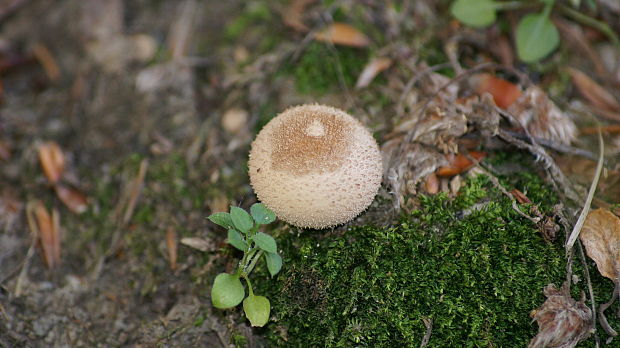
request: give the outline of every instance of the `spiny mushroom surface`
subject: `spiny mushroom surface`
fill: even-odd
[[[321,229],[348,222],[368,207],[373,200],[381,184],[382,168],[382,159],[376,142],[368,130],[357,120],[342,110],[327,106],[307,104],[290,108],[275,117],[261,130],[252,145],[249,162],[249,170],[250,182],[260,201],[275,212],[280,219],[297,226]]]

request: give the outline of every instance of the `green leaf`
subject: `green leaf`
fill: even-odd
[[[254,234],[253,240],[260,249],[270,253],[277,253],[277,247],[276,242],[273,237],[262,232],[258,232],[255,236]]]
[[[209,216],[208,219],[214,223],[218,225],[228,229],[233,227],[233,223],[230,214],[225,212],[218,212]]]
[[[543,58],[552,52],[558,47],[560,40],[559,34],[557,29],[545,13],[539,13],[537,14],[529,14],[522,18],[518,25],[516,32],[516,43],[518,55],[523,62],[534,62]]]
[[[457,0],[452,3],[450,10],[451,14],[460,21],[472,27],[485,27],[495,22],[496,18],[496,11],[497,3],[492,0]]]
[[[240,303],[246,295],[242,284],[238,276],[225,273],[221,273],[216,276],[211,292],[211,300],[214,307],[222,309],[234,307]]]
[[[240,250],[245,252],[247,249],[247,244],[244,239],[243,237],[237,230],[233,229],[229,229],[228,232],[227,242],[236,248]]]
[[[231,209],[230,214],[234,227],[241,232],[246,233],[254,226],[254,222],[251,216],[244,210],[238,207],[233,206]]]
[[[275,221],[276,217],[275,213],[269,209],[262,203],[255,203],[250,207],[251,214],[257,224],[268,224]]]
[[[276,275],[281,270],[282,264],[282,259],[280,255],[276,253],[272,253],[268,252],[265,255],[267,266],[268,269],[272,277]]]
[[[270,313],[270,302],[266,297],[262,296],[258,296],[250,295],[243,302],[243,306],[246,317],[248,318],[252,326],[258,327],[262,327],[268,322]]]

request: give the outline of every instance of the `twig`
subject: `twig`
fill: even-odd
[[[599,181],[603,166],[604,158],[604,145],[601,132],[598,133],[599,147],[599,157],[596,170],[595,175],[591,184],[587,197],[580,215],[566,243],[566,249],[567,251],[571,249],[577,239],[582,228],[590,208],[591,203]]]
[[[542,161],[544,164],[552,183],[560,193],[564,193],[568,198],[575,202],[580,202],[581,200],[576,192],[567,184],[568,180],[553,160],[542,147],[529,144],[521,140],[517,139],[504,130],[500,129],[498,133],[499,138],[517,147],[528,151],[538,159]],[[563,188],[560,191],[559,187]]]
[[[516,201],[513,195],[511,194],[500,184],[499,179],[487,170],[477,161],[472,157],[467,155],[468,158],[476,163],[477,168],[483,172],[484,174],[488,176],[494,186],[502,192],[507,198],[511,200],[512,208],[521,216],[531,221],[532,223],[537,224],[540,222],[540,218],[535,218],[528,215],[522,212],[518,206]]]
[[[619,334],[610,326],[605,315],[604,316],[604,311],[611,306],[614,302],[616,298],[618,298],[620,290],[620,281],[616,279],[614,282],[615,288],[614,286],[614,291],[610,300],[610,301],[599,306],[598,312],[601,325],[606,332],[610,335],[615,337]]]
[[[581,242],[577,239],[577,245],[582,266],[584,270],[584,274],[586,281],[590,298],[592,311],[592,316],[594,332],[595,339],[597,348],[600,344],[600,339],[597,331],[596,330],[597,317],[596,314],[596,305],[594,293],[586,259],[583,247]]]
[[[610,40],[615,45],[617,49],[620,49],[620,40],[614,32],[607,23],[599,21],[571,8],[567,6],[562,4],[558,4],[558,8],[566,15],[576,21],[582,24],[592,27],[606,35]]]
[[[426,328],[426,332],[421,342],[420,347],[421,348],[426,347],[429,343],[432,332],[432,326],[433,322],[432,318],[422,318],[424,324]]]
[[[557,152],[570,154],[582,157],[593,160],[595,160],[598,158],[592,152],[582,149],[577,148],[570,146],[559,144],[547,139],[536,137],[529,137],[525,134],[520,133],[507,130],[505,132],[518,139],[525,140],[528,138],[531,138],[535,140],[535,142],[541,145]]]

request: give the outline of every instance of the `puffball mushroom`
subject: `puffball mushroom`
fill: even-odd
[[[378,145],[368,130],[357,120],[345,112],[333,107],[314,104],[291,107],[273,118],[260,132],[252,144],[249,161],[249,174],[251,184],[260,201],[276,213],[279,218],[295,226],[322,229],[350,221],[368,207],[372,202],[381,184],[382,171],[382,161]]]

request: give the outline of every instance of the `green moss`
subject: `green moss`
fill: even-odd
[[[484,176],[470,181],[453,201],[444,195],[422,198],[422,208],[404,217],[398,225],[387,228],[369,226],[353,228],[341,236],[323,237],[321,233],[310,231],[299,236],[282,236],[280,242],[285,262],[284,271],[275,281],[257,276],[256,292],[267,295],[272,302],[274,320],[269,325],[267,335],[273,346],[299,347],[316,346],[340,347],[363,346],[381,347],[418,346],[426,331],[423,319],[433,319],[432,333],[429,347],[445,347],[457,344],[464,347],[524,347],[537,331],[528,314],[545,301],[542,290],[549,283],[561,284],[565,275],[564,251],[561,246],[545,243],[534,226],[513,211],[509,200],[496,190]],[[514,183],[526,179],[518,176]],[[541,179],[533,179],[534,185]]]
[[[354,48],[336,46],[332,47],[326,44],[318,42],[312,42],[306,48],[299,61],[290,63],[285,69],[291,73],[295,78],[295,83],[297,91],[304,94],[323,94],[343,88],[343,83],[348,88],[352,88],[368,60],[368,51]]]

